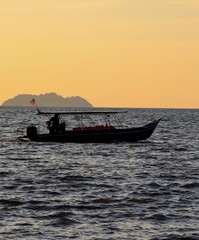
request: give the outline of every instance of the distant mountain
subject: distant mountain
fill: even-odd
[[[47,94],[36,95],[26,94],[22,94],[18,95],[11,99],[6,100],[2,105],[3,106],[30,106],[30,102],[33,98],[35,99],[38,106],[51,107],[49,106],[56,107],[93,107],[87,100],[81,97],[77,96],[67,97],[65,98],[55,93],[45,93]]]

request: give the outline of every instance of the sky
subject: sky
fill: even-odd
[[[96,107],[181,108],[199,108],[199,0],[193,0],[16,0],[0,0],[0,105],[6,100],[20,94],[42,94],[50,92],[54,92],[65,97],[74,96],[80,96],[86,99]]]

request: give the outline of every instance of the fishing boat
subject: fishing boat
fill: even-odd
[[[152,134],[161,119],[156,120],[146,125],[139,127],[123,127],[118,117],[118,114],[126,114],[126,112],[116,111],[78,111],[56,112],[43,112],[38,110],[38,115],[44,115],[48,117],[46,124],[48,131],[47,133],[40,133],[35,125],[28,126],[26,129],[26,134],[23,138],[38,142],[63,142],[86,143],[100,143],[123,142],[135,142],[148,139]],[[63,115],[68,116],[73,116],[77,123],[76,125],[71,128],[70,129],[64,120],[63,122]],[[103,120],[103,124],[96,123],[96,120],[92,118],[100,118]],[[113,125],[111,121],[112,117],[115,121],[117,126]],[[86,120],[87,123],[83,122]],[[54,117],[51,116],[54,115]]]

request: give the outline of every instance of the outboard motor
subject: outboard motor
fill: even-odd
[[[34,138],[37,134],[37,128],[34,126],[28,126],[26,130],[27,137],[31,139],[32,138]]]

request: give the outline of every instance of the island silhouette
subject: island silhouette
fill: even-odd
[[[38,95],[26,94],[20,94],[14,97],[3,102],[2,106],[30,106],[30,101],[33,99],[35,99],[38,106],[47,107],[92,107],[94,106],[85,99],[79,96],[65,97],[64,99],[64,97],[53,92],[50,93],[47,93]]]

